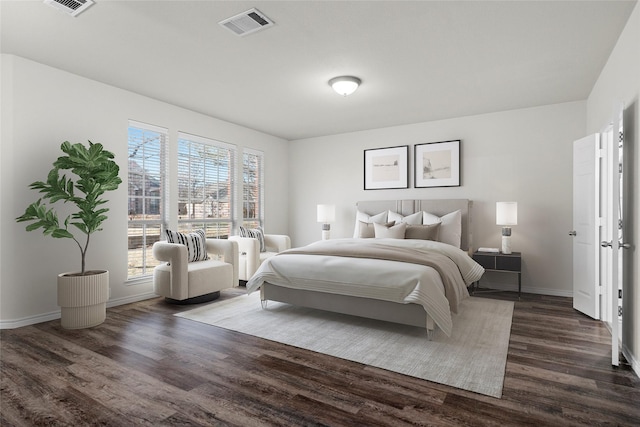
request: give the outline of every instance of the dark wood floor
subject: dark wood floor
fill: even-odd
[[[443,425],[550,426],[573,425],[640,425],[640,380],[624,362],[618,369],[610,365],[610,335],[603,325],[574,311],[568,298],[525,295],[515,306],[503,393],[501,400],[303,350],[172,316],[186,307],[168,305],[160,298],[109,309],[107,321],[98,327],[77,331],[63,330],[56,321],[1,332],[1,426],[60,425],[160,426],[165,425],[301,425],[360,426]],[[512,293],[497,293],[490,297],[514,300]],[[229,298],[244,290],[236,289],[223,292],[222,298]]]

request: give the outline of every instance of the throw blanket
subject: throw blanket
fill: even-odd
[[[305,247],[291,249],[278,254],[299,254],[378,259],[417,264],[433,268],[439,273],[445,288],[445,296],[449,302],[451,311],[457,314],[459,304],[468,294],[463,278],[457,264],[449,257],[440,253],[423,250],[419,251],[414,248],[403,247],[395,245],[382,243],[375,240],[363,242],[356,240],[344,241],[340,240],[324,241],[321,245],[313,244]]]
[[[247,293],[255,292],[265,282],[282,287],[377,299],[399,303],[414,303],[422,305],[444,333],[450,335],[453,324],[451,316],[452,307],[445,295],[445,285],[437,269],[418,263],[361,257],[335,256],[331,249],[342,246],[346,252],[376,251],[375,247],[383,246],[386,253],[411,251],[419,258],[437,254],[443,255],[456,263],[458,271],[457,275],[462,275],[462,281],[453,278],[455,299],[459,301],[468,295],[466,285],[478,280],[485,270],[463,251],[452,246],[438,242],[418,240],[392,239],[337,239],[313,243],[305,248],[288,251],[267,259],[247,283]],[[307,249],[311,251],[318,251],[330,255],[312,255],[292,252]],[[361,246],[373,249],[357,249]]]

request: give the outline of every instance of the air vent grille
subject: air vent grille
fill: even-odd
[[[44,0],[44,3],[49,5],[70,15],[75,17],[89,7],[95,3],[91,0]]]
[[[239,36],[244,36],[269,27],[274,25],[275,23],[255,8],[219,22],[219,24]]]

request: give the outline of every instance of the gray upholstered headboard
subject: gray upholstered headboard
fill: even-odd
[[[387,210],[391,210],[406,216],[415,212],[424,211],[440,216],[444,215],[457,210],[461,210],[462,216],[462,226],[461,249],[470,252],[472,249],[471,214],[472,206],[473,202],[467,199],[416,199],[412,200],[403,200],[363,201],[357,202],[357,207],[360,211],[370,215],[374,215]]]

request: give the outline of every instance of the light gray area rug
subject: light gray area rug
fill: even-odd
[[[321,311],[269,301],[267,308],[262,310],[258,291],[250,295],[244,295],[214,303],[175,315],[188,319],[333,356],[439,383],[499,398],[502,392],[513,310],[513,302],[471,297],[463,301],[460,313],[453,316],[453,332],[450,338],[437,329],[432,341],[428,341],[425,329]]]

